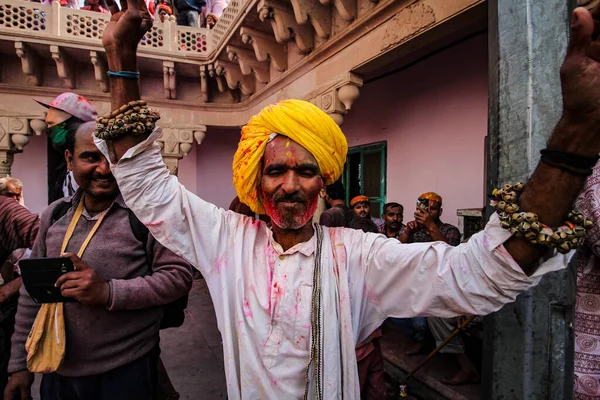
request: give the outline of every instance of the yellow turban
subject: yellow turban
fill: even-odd
[[[265,210],[258,191],[262,176],[262,160],[270,135],[274,133],[285,136],[302,146],[313,155],[317,162],[326,184],[334,183],[342,174],[346,158],[348,147],[346,139],[338,125],[324,112],[309,102],[298,100],[286,100],[274,105],[267,106],[258,114],[251,118],[247,125],[242,128],[241,137],[233,162],[233,183],[240,201],[248,205],[255,213],[264,214]]]

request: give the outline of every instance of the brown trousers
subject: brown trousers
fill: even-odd
[[[386,387],[384,373],[384,364],[378,337],[377,339],[371,340],[375,348],[371,353],[357,363],[361,395],[361,400],[382,400],[386,399]]]

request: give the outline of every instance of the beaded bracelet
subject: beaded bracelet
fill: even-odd
[[[568,214],[568,220],[561,226],[555,229],[541,223],[535,213],[527,212],[519,212],[519,206],[517,201],[524,188],[524,183],[518,183],[514,185],[507,184],[501,189],[494,189],[491,198],[491,205],[497,208],[497,212],[503,228],[509,230],[515,237],[523,237],[531,243],[557,249],[561,253],[567,253],[581,244],[585,236],[585,231],[593,226],[592,221],[584,217],[582,213],[574,209]]]
[[[132,101],[116,110],[95,119],[97,123],[95,134],[98,137],[105,140],[111,140],[128,133],[136,135],[140,135],[151,132],[155,129],[156,122],[161,118],[157,111],[148,108],[145,101],[140,100],[138,101]]]

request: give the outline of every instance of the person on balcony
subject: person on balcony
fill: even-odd
[[[225,8],[228,6],[230,0],[206,0],[206,5],[204,11],[205,18],[206,22],[206,28],[212,29],[217,22],[221,17]]]
[[[206,4],[205,0],[175,0],[175,3],[177,22],[178,25],[200,28],[200,16],[202,12],[203,8]]]
[[[77,0],[59,0],[61,7],[63,7],[75,9],[79,9],[79,1]],[[51,5],[53,1],[54,0],[41,0],[40,3],[43,4]]]
[[[110,12],[100,4],[100,0],[85,0],[84,5],[81,9],[84,10],[89,11],[98,12],[106,14],[110,14]]]
[[[164,23],[167,17],[172,15],[173,14],[172,9],[167,3],[162,0],[158,4],[157,9],[159,20]]]
[[[222,335],[229,399],[359,398],[359,388],[355,347],[388,317],[436,316],[448,318],[466,314],[488,314],[515,300],[520,293],[539,283],[545,274],[566,267],[573,253],[562,253],[511,233],[504,214],[494,214],[485,229],[457,248],[444,242],[404,244],[395,239],[351,229],[322,227],[311,222],[321,189],[341,176],[348,151],[347,139],[332,118],[309,102],[289,99],[265,108],[244,125],[233,165],[233,179],[238,197],[256,213],[268,212],[273,227],[235,213],[224,211],[186,190],[168,170],[154,141],[162,131],[154,128],[159,115],[141,100],[138,76],[123,71],[137,71],[137,45],[153,23],[141,0],[127,0],[127,10],[118,13],[113,0],[108,4],[113,15],[104,32],[103,42],[110,71],[123,73],[110,78],[112,112],[98,120],[96,144],[107,158],[127,204],[159,241],[202,271],[210,290]],[[599,43],[591,41],[600,31],[588,9],[576,8],[565,62],[562,69],[564,114],[548,142],[548,148],[563,155],[561,163],[542,158],[526,186],[519,185],[518,205],[548,226],[561,226],[571,211],[574,202],[600,152],[600,108],[600,60],[597,56]],[[142,125],[125,114],[145,115]],[[566,240],[560,243],[561,252],[572,248]],[[589,223],[578,218],[578,228]],[[506,197],[517,202],[515,194]]]

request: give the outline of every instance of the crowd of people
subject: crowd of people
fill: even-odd
[[[173,0],[174,4],[169,0],[144,0],[152,19],[164,22],[167,16],[176,15],[176,20],[178,25],[200,28],[207,28],[212,29],[222,15],[230,0]],[[62,7],[110,14],[106,0],[83,0],[83,4],[80,0],[59,0]],[[53,0],[28,0],[44,4],[51,4]]]
[[[464,316],[486,315],[515,300],[517,295],[537,284],[546,273],[565,268],[573,253],[568,251],[577,238],[561,237],[567,217],[573,232],[590,233],[580,261],[580,277],[593,281],[598,264],[592,224],[600,221],[600,200],[597,195],[600,138],[595,131],[600,111],[586,106],[600,104],[600,60],[587,55],[593,36],[600,34],[600,26],[586,9],[576,8],[567,57],[562,69],[564,115],[547,144],[555,158],[542,157],[527,185],[517,185],[519,198],[509,184],[485,228],[464,242],[457,228],[441,221],[443,198],[432,191],[418,196],[413,219],[404,225],[404,207],[397,202],[386,203],[381,219],[371,216],[369,197],[358,195],[347,204],[341,178],[348,149],[346,138],[331,117],[309,102],[289,99],[266,107],[244,126],[233,162],[233,182],[238,196],[232,203],[233,211],[224,211],[185,189],[168,170],[155,143],[162,130],[154,125],[159,115],[140,99],[139,82],[123,74],[110,77],[112,112],[99,118],[91,101],[70,92],[42,105],[48,108],[46,119],[51,146],[65,158],[55,171],[52,202],[39,217],[23,207],[23,186],[11,177],[0,181],[0,260],[10,260],[0,291],[2,314],[12,300],[12,308],[1,321],[4,399],[30,398],[34,372],[43,373],[40,392],[43,400],[176,399],[177,395],[160,360],[159,329],[181,326],[195,267],[205,279],[211,295],[223,341],[228,399],[348,398],[386,398],[380,341],[384,322],[415,335],[430,336],[439,344]],[[149,11],[136,0],[127,0],[128,8],[110,18],[103,39],[110,71],[137,70],[136,47],[151,25]],[[31,248],[31,258],[61,257],[70,259],[75,270],[62,274],[53,284],[66,301],[40,304],[34,300],[14,265],[23,255],[14,250]],[[452,384],[476,381],[479,375],[459,337],[445,348],[461,367],[445,382]],[[600,373],[589,367],[577,370],[575,390],[587,390]],[[596,331],[576,329],[578,351],[595,357],[587,341]],[[313,223],[320,197],[331,206]],[[537,239],[554,233],[565,249]],[[584,320],[595,312],[587,302],[577,311]],[[571,211],[579,195],[582,208],[589,220]],[[544,221],[544,230],[532,236],[536,222]],[[251,215],[267,215],[267,221],[258,221]],[[416,339],[416,353],[426,348]],[[109,0],[109,12],[116,6]]]

